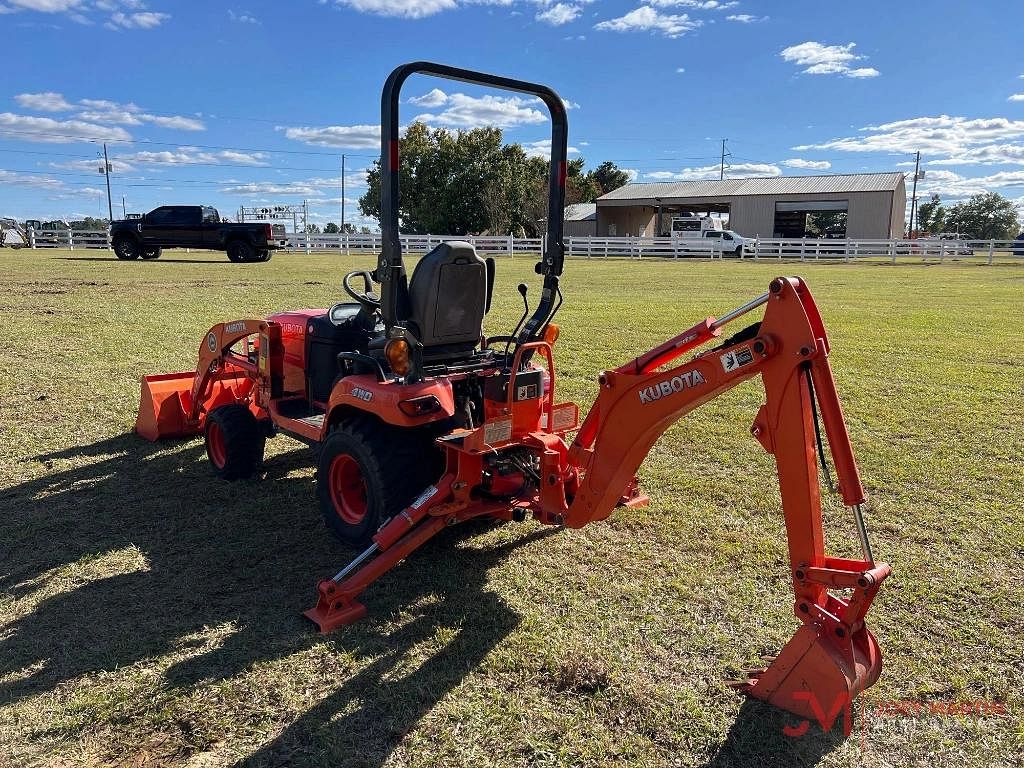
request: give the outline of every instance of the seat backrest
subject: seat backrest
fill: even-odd
[[[486,262],[476,254],[474,246],[465,241],[449,241],[438,245],[421,259],[416,266],[409,284],[411,315],[410,319],[415,326],[414,332],[425,348],[453,345],[468,345],[471,350],[481,336],[483,319],[488,303],[488,280]]]

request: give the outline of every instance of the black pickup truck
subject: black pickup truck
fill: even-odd
[[[192,248],[225,251],[231,262],[251,262],[268,261],[273,250],[284,247],[287,242],[284,226],[260,222],[244,223],[222,222],[216,209],[206,206],[161,206],[140,217],[114,221],[110,228],[111,243],[118,260],[158,259],[164,247]]]

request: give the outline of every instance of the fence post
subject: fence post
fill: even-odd
[[[898,242],[894,240],[890,240],[890,247],[892,259],[892,264],[894,265],[896,264],[897,256]]]
[[[990,240],[989,243],[988,255],[987,264],[991,265],[993,263],[994,255],[994,240]]]
[[[74,245],[73,232],[70,228],[67,231],[67,238],[68,246],[69,250],[74,250]]]
[[[944,262],[945,253],[946,249],[945,242],[940,240],[940,252],[939,257],[940,264]]]

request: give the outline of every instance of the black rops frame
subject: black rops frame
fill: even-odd
[[[381,102],[381,206],[382,250],[374,277],[381,286],[381,312],[388,331],[410,315],[407,277],[403,262],[399,228],[399,101],[402,85],[411,74],[428,74],[442,78],[535,95],[547,105],[552,120],[547,233],[541,260],[535,270],[544,277],[542,296],[535,311],[520,333],[518,343],[525,343],[537,337],[549,320],[554,309],[564,260],[563,230],[568,124],[564,103],[555,91],[546,86],[436,63],[420,61],[399,66],[390,75],[384,85]]]

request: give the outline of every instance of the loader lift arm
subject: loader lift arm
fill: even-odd
[[[751,433],[776,460],[790,557],[790,577],[795,595],[794,614],[803,624],[768,669],[755,671],[736,688],[811,720],[817,711],[842,706],[877,680],[882,667],[879,646],[863,620],[890,566],[873,561],[860,509],[865,499],[828,360],[829,341],[811,294],[800,278],[776,278],[768,292],[718,320],[709,318],[619,368],[599,375],[599,395],[570,446],[545,429],[528,434],[522,442],[537,447],[544,484],[533,496],[508,505],[472,497],[481,457],[447,444],[447,469],[444,477],[378,531],[372,546],[336,576],[319,584],[319,602],[306,614],[325,632],[362,617],[366,609],[355,599],[367,586],[447,525],[485,514],[508,518],[527,509],[541,522],[577,528],[607,518],[634,485],[635,473],[659,437],[678,419],[733,387],[760,374],[767,399],[754,420]],[[844,502],[853,509],[864,559],[829,558],[825,551],[818,468],[817,412],[823,421]],[[721,336],[722,326],[765,304],[764,319],[721,343],[666,371],[663,366]],[[852,590],[846,599],[829,590]]]

